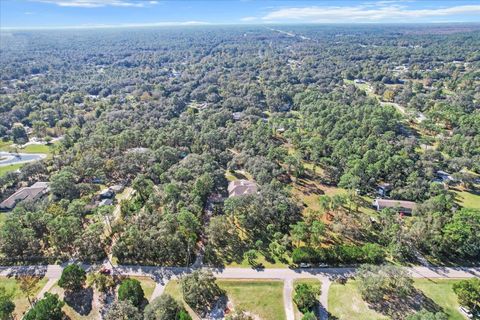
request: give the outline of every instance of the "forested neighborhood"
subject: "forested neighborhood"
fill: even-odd
[[[221,26],[1,32],[0,56],[0,264],[6,273],[0,276],[0,319],[221,319],[325,319],[379,319],[434,320],[480,318],[480,32],[479,25],[360,25]],[[230,269],[259,273],[281,268],[309,272],[314,276],[261,277],[243,284],[224,274]],[[430,283],[410,271],[418,267],[434,270],[462,268],[467,275]],[[124,265],[176,270],[169,280],[121,271]],[[48,278],[48,272],[8,272],[48,265],[62,265],[57,278]],[[346,311],[349,296],[354,296],[360,308]],[[253,302],[259,292],[264,308]],[[328,294],[328,312],[321,303]],[[290,288],[290,299],[281,293]]]

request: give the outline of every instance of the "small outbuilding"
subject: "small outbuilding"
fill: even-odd
[[[391,184],[387,183],[383,183],[378,185],[377,190],[378,195],[383,198],[391,196],[390,195],[391,190],[392,192],[393,187]]]

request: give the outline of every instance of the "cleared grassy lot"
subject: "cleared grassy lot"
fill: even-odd
[[[285,314],[283,300],[283,281],[267,280],[218,280],[219,286],[226,291],[229,299],[233,303],[234,307],[246,310],[256,315],[265,320],[281,320],[285,319]]]
[[[356,281],[349,280],[346,285],[334,283],[330,287],[328,303],[329,312],[335,317],[339,319],[354,320],[358,319],[362,320],[379,319],[393,319],[387,316],[381,314],[371,309],[361,297]],[[426,297],[430,299],[447,314],[449,320],[460,320],[464,319],[457,309],[459,307],[456,295],[452,288],[454,283],[461,280],[439,279],[415,279],[414,286],[422,292]]]
[[[336,318],[344,320],[371,320],[388,319],[388,317],[384,316],[377,312],[369,308],[367,303],[363,300],[357,287],[356,281],[349,280],[345,285],[334,283],[330,286],[328,301],[328,310]]]
[[[29,303],[27,298],[20,289],[18,281],[14,278],[10,278],[0,277],[0,286],[5,288],[7,292],[13,294],[13,301],[15,305],[15,309],[14,313],[19,320],[22,317],[23,313],[27,311],[29,307]],[[46,283],[48,279],[44,278],[38,282],[35,293],[35,296]]]
[[[449,320],[461,320],[465,318],[461,315],[458,310],[459,306],[458,302],[457,297],[453,290],[453,284],[461,280],[435,279],[431,280],[427,279],[417,279],[414,284],[416,288],[420,289],[424,294],[435,302],[439,306],[443,309],[443,312],[447,314]]]
[[[285,315],[283,301],[283,282],[272,280],[218,280],[217,282],[220,287],[225,290],[229,299],[233,304],[234,308],[242,309],[256,315],[263,320],[285,320]],[[165,292],[171,295],[179,301],[183,301],[180,286],[178,281],[170,281],[165,288]],[[188,306],[184,303],[191,316],[195,319],[199,319]]]

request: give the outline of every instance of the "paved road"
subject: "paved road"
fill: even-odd
[[[278,279],[284,281],[284,301],[287,320],[293,320],[294,316],[293,305],[291,297],[293,284],[293,280],[304,278],[318,278],[322,283],[322,294],[320,298],[320,308],[319,312],[322,320],[328,318],[328,289],[332,280],[339,276],[349,276],[354,275],[356,268],[319,268],[297,269],[280,268],[276,269],[222,268],[217,269],[210,269],[217,278],[226,279]],[[192,272],[194,268],[168,267],[136,266],[119,265],[114,267],[114,272],[127,276],[143,276],[150,277],[156,281],[157,285],[154,291],[154,295],[157,296],[163,293],[164,288],[170,280]],[[412,267],[406,268],[414,278],[450,278],[450,279],[480,277],[480,267],[475,268],[459,267],[452,268],[436,267]],[[47,266],[26,266],[0,267],[0,276],[8,276],[22,273],[43,275],[49,279],[49,283],[53,282],[60,278],[64,266],[56,265]],[[99,266],[82,265],[87,271],[93,269]]]
[[[292,295],[293,289],[293,280],[291,279],[287,279],[284,281],[283,296],[284,304],[286,315],[286,319],[289,320],[295,320],[295,316],[293,304],[293,299]]]

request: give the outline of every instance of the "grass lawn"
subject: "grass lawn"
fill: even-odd
[[[321,283],[319,279],[296,279],[294,282],[294,287],[299,284],[307,284],[315,286],[319,289],[321,288]],[[294,305],[295,319],[299,320],[301,319],[303,315],[298,309],[295,303],[293,303]]]
[[[15,171],[23,166],[26,163],[21,163],[19,164],[13,164],[6,166],[1,166],[0,169],[0,176],[2,176],[9,172]]]
[[[129,277],[140,281],[142,289],[143,289],[145,296],[147,300],[150,300],[156,285],[155,281],[150,278],[146,277]]]
[[[0,226],[1,228],[4,224],[7,218],[7,213],[3,212],[0,212]]]
[[[431,280],[425,279],[417,279],[414,284],[416,288],[421,290],[425,295],[431,299],[438,305],[443,308],[443,312],[447,314],[449,320],[464,320],[463,316],[459,313],[458,308],[459,306],[456,294],[454,293],[452,288],[453,284],[461,280],[439,279],[435,279]]]
[[[0,142],[0,151],[10,152],[29,153],[38,153],[50,155],[55,144],[48,145],[40,144],[30,144],[28,145],[24,148],[14,148],[11,146],[11,142],[3,143],[5,142]]]
[[[234,308],[239,308],[255,314],[264,320],[285,320],[285,313],[283,301],[283,281],[267,280],[218,280],[217,282],[221,288],[226,291],[229,299],[233,304]]]
[[[363,301],[355,281],[349,280],[345,285],[334,283],[330,286],[328,301],[328,310],[336,318],[344,320],[367,320],[388,319],[387,317],[369,308],[367,303]]]
[[[480,209],[480,194],[475,194],[471,192],[465,191],[455,190],[456,197],[456,201],[463,207],[467,208],[471,208]]]
[[[20,319],[22,315],[29,307],[28,299],[25,297],[19,287],[18,281],[14,278],[10,278],[0,277],[0,286],[5,288],[7,292],[13,294],[13,301],[15,305],[15,309],[14,314]],[[38,282],[34,298],[36,295],[47,282],[47,278],[43,278]]]
[[[14,142],[10,141],[4,141],[0,140],[0,151],[7,151],[8,147]]]

